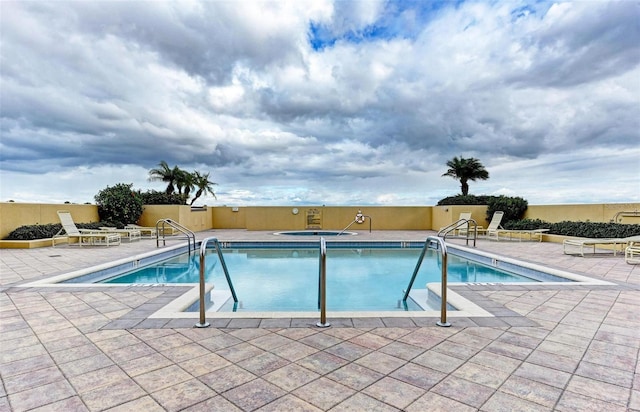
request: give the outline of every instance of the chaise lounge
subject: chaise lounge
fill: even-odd
[[[625,249],[625,262],[629,264],[636,264],[640,263],[640,241],[630,241],[628,245]]]
[[[498,240],[498,230],[504,230],[500,225],[504,215],[504,211],[496,211],[493,215],[491,221],[486,229],[482,228],[478,228],[478,234],[485,234],[490,240],[493,235]]]
[[[55,247],[57,241],[66,241],[68,244],[70,239],[75,238],[80,248],[83,244],[96,245],[106,245],[107,247],[111,245],[120,245],[121,241],[121,237],[120,234],[101,230],[81,229],[77,228],[73,220],[69,211],[57,211],[58,216],[62,225],[62,229],[52,237],[52,246]]]
[[[542,241],[542,235],[551,229],[544,229],[522,230],[516,230],[498,229],[496,235],[496,240],[500,240],[500,235],[503,235],[503,237],[508,237],[509,240],[518,239],[516,240],[522,241],[522,239],[526,239],[530,241],[537,240],[540,242]]]
[[[563,246],[564,254],[574,255],[578,254],[583,257],[585,256],[585,248],[590,249],[595,256],[596,253],[596,246],[600,245],[605,246],[609,246],[613,251],[613,256],[616,256],[618,252],[622,253],[627,245],[631,243],[640,242],[640,236],[632,236],[625,238],[589,238],[567,239],[563,240]]]
[[[100,227],[100,230],[112,233],[118,233],[121,237],[125,237],[131,242],[135,240],[141,240],[141,231],[137,229],[133,229],[129,228],[119,229],[112,227]]]

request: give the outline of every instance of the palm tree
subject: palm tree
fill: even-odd
[[[167,163],[164,160],[159,163],[159,168],[151,169],[149,172],[149,181],[162,181],[167,183],[166,193],[169,195],[173,194],[175,190],[175,185],[181,170],[175,165],[173,169],[169,167]]]
[[[196,193],[190,204],[192,205],[196,200],[204,194],[210,193],[214,198],[217,198],[213,190],[212,185],[218,185],[216,183],[209,181],[209,173],[204,174],[200,174],[200,172],[196,171],[192,174],[193,178],[193,182],[194,186],[198,188]]]
[[[441,176],[450,176],[460,181],[462,194],[464,196],[468,195],[469,187],[468,182],[469,180],[474,181],[478,179],[483,180],[487,180],[489,177],[489,173],[480,162],[478,159],[470,158],[454,157],[445,164],[450,168]]]
[[[183,198],[185,205],[191,191],[194,187],[194,175],[191,173],[180,169],[176,167],[176,178],[175,185],[178,190],[178,194]]]

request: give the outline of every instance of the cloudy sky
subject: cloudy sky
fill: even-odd
[[[210,172],[217,196],[198,202],[210,205],[432,205],[444,197],[460,193],[459,182],[446,176],[446,161],[455,156],[477,157],[490,173],[489,181],[470,182],[470,194],[522,196],[532,204],[640,202],[640,3],[636,1],[589,1],[562,3],[539,1],[484,2],[464,1],[291,1],[135,1],[0,1],[0,105],[0,201],[92,203],[98,190],[120,183],[131,183],[140,190],[164,190],[164,184],[148,181],[148,171],[163,160],[184,170]]]

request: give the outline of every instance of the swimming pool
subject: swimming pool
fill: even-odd
[[[384,243],[337,242],[328,244],[327,261],[327,311],[407,311],[436,310],[440,304],[439,299],[426,290],[427,283],[440,282],[441,264],[435,251],[428,251],[417,277],[406,307],[399,302],[414,270],[422,245],[418,242],[388,244]],[[206,283],[214,283],[216,294],[211,295],[213,300],[223,299],[227,303],[214,302],[220,311],[245,311],[249,312],[282,311],[318,311],[318,266],[319,252],[316,242],[296,242],[287,246],[279,243],[273,245],[247,243],[227,246],[223,252],[240,304],[235,306],[229,298],[228,286],[217,257],[211,249],[206,259]],[[98,281],[110,284],[148,284],[197,283],[199,279],[199,257],[185,253],[121,275],[107,277]],[[529,273],[525,275],[508,272],[496,267],[494,261],[481,262],[469,255],[450,254],[448,264],[449,282],[502,283],[534,282],[552,279],[547,275]],[[567,281],[561,278],[553,277],[554,281]]]

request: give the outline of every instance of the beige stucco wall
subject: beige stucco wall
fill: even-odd
[[[159,219],[171,219],[193,231],[200,231],[207,230],[212,228],[212,208],[205,208],[192,210],[190,206],[182,205],[145,205],[143,208],[143,213],[138,223],[139,225],[144,226],[154,227]]]
[[[457,220],[461,212],[472,212],[472,217],[482,226],[487,227],[486,206],[328,206],[297,206],[298,214],[293,213],[294,206],[269,207],[256,206],[232,208],[224,206],[193,210],[189,206],[169,205],[149,205],[144,207],[143,215],[138,223],[143,226],[154,226],[159,219],[170,218],[195,231],[214,229],[283,230],[305,230],[307,226],[307,212],[311,209],[318,209],[321,228],[327,230],[341,230],[353,221],[358,210],[371,217],[373,230],[437,230]],[[80,223],[97,222],[99,219],[96,205],[55,204],[39,204],[0,202],[0,238],[4,238],[17,227],[36,224],[59,223],[56,210],[69,210],[75,222]],[[629,212],[640,211],[640,203],[622,203],[618,204],[540,205],[530,205],[525,215],[526,218],[539,219],[553,223],[565,220],[578,221],[609,222],[619,212]],[[640,223],[640,216],[620,216],[619,223]],[[364,224],[351,226],[360,230],[367,230],[369,223],[368,219]]]
[[[291,206],[269,207],[213,207],[213,228],[222,229],[244,228],[248,230],[304,230],[310,227],[307,220],[308,212],[318,216],[318,225],[320,229],[329,230],[340,230],[352,223],[359,210],[371,220],[373,230],[427,230],[431,228],[431,207],[388,207],[324,206]],[[364,224],[354,224],[350,228],[362,230],[369,227],[369,220],[367,219]],[[293,213],[296,208],[298,213]]]
[[[631,223],[640,224],[640,203],[619,203],[615,204],[587,204],[565,205],[530,205],[525,214],[524,218],[539,219],[552,223],[563,221],[580,221],[603,222],[609,222],[620,212],[638,212],[638,216],[618,216],[618,223],[633,224]]]
[[[0,239],[5,237],[16,228],[27,225],[60,223],[59,219],[57,215],[57,210],[65,210],[70,211],[73,219],[77,223],[87,223],[99,221],[98,211],[96,205],[59,204],[39,204],[4,202],[0,202]]]

